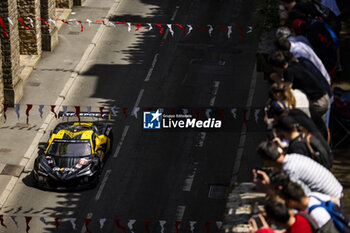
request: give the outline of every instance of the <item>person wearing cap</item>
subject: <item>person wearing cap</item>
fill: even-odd
[[[269,141],[264,141],[257,147],[257,152],[266,165],[272,166],[276,170],[282,170],[288,175],[291,181],[300,184],[306,194],[310,193],[310,191],[322,193],[339,199],[342,197],[343,187],[335,177],[328,169],[306,156],[298,154],[286,154],[278,147],[277,143]],[[264,171],[258,170],[253,170],[253,180],[257,187],[262,187],[267,190],[272,190],[270,178]],[[258,174],[262,175],[262,179],[257,178]]]

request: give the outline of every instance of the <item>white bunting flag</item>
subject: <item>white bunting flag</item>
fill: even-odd
[[[182,109],[185,116],[186,115],[187,115],[189,111],[187,110],[189,109]]]
[[[13,22],[11,17],[7,17],[9,23],[13,26],[14,26]]]
[[[100,228],[101,229],[103,229],[106,219],[107,218],[102,218],[99,220]]]
[[[49,223],[45,221],[47,220],[43,217],[40,217],[40,221],[43,222],[47,227],[48,224]]]
[[[168,27],[170,32],[173,37],[174,33],[174,32],[172,28],[172,24],[167,24],[167,28]]]
[[[127,224],[129,229],[130,229],[131,233],[135,233],[131,230],[133,230],[133,224],[137,221],[134,219],[130,219],[132,220],[129,220]]]
[[[20,109],[20,104],[15,104],[15,111],[17,115],[18,120],[20,117],[20,111],[19,113]]]
[[[63,114],[64,116],[67,112],[67,108],[69,107],[65,106],[62,106],[63,110]]]
[[[216,224],[219,230],[220,228],[221,230],[223,223],[222,221],[217,221]]]
[[[40,116],[42,119],[44,105],[39,105],[38,112],[39,110]]]
[[[79,25],[78,20],[74,18],[75,19],[69,19],[66,21],[70,22],[74,22],[78,25]]]
[[[15,224],[18,229],[18,222],[16,220],[16,216],[11,216],[11,218]]]
[[[90,115],[91,113],[91,106],[87,106],[86,109],[87,107],[87,111]]]
[[[117,107],[115,106],[114,105],[111,109],[111,111],[113,115],[113,116],[117,116],[117,112],[116,111]]]
[[[30,21],[31,28],[32,27],[34,27],[33,22],[33,20],[29,17],[26,18]]]
[[[187,27],[189,28],[187,34],[188,36],[190,34],[193,29],[192,25],[189,25],[188,23]]]
[[[149,31],[153,29],[152,24],[151,23],[147,23],[147,25],[150,27],[148,29]]]
[[[248,29],[247,34],[252,33],[253,29],[253,27],[252,26],[248,26]]]
[[[164,233],[164,229],[165,231],[164,227],[165,223],[166,225],[166,221],[165,220],[161,220],[159,221],[161,229],[161,233]]]
[[[50,18],[49,17],[48,22],[52,22],[56,27],[56,21]]]
[[[131,23],[129,22],[127,23],[128,27],[128,32],[132,31],[131,30]]]
[[[212,25],[209,24],[207,25],[209,28],[208,32],[211,37],[212,35],[213,30],[214,30]]]
[[[232,30],[232,26],[228,26],[228,30],[227,34],[228,38],[231,38]]]
[[[70,223],[71,223],[73,231],[74,230],[76,230],[76,218],[69,218]]]
[[[209,118],[210,118],[210,113],[213,111],[211,109],[207,109],[205,115],[206,113],[206,117]]]
[[[137,119],[138,118],[137,114],[140,109],[140,107],[135,107],[131,115],[135,117]]]
[[[165,112],[164,111],[164,109],[162,108],[158,108],[160,109],[156,109],[161,113]]]
[[[237,109],[235,108],[234,107],[231,111],[231,112],[233,115],[234,119],[237,119],[237,112],[236,114]]]
[[[258,121],[259,116],[258,116],[260,112],[260,109],[255,109],[255,111],[254,113],[256,124]]]
[[[86,21],[88,24],[90,26],[92,22],[90,19],[86,19]]]
[[[109,21],[107,25],[109,26],[116,27],[116,26],[113,22]]]
[[[195,227],[194,227],[197,222],[195,221],[190,221],[190,229],[192,233],[194,233],[194,231]]]

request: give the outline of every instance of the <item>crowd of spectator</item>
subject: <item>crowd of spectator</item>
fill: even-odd
[[[267,127],[267,139],[258,146],[257,152],[270,172],[258,168],[253,170],[253,180],[258,189],[266,193],[267,197],[263,211],[250,219],[251,232],[265,233],[272,232],[304,233],[321,232],[333,233],[338,232],[350,232],[350,220],[344,213],[342,209],[343,187],[331,172],[333,157],[329,144],[330,136],[327,124],[332,96],[332,81],[336,73],[342,70],[339,58],[339,39],[341,24],[339,19],[340,11],[335,0],[280,0],[276,8],[279,13],[281,27],[276,30],[275,51],[269,57],[268,62],[273,71],[269,74],[269,97],[265,110],[265,120]]]

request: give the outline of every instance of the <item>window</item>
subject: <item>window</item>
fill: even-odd
[[[48,154],[56,156],[87,156],[91,154],[92,154],[90,142],[54,142],[56,141],[52,142],[48,151]]]

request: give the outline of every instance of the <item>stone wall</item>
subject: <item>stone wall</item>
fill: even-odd
[[[41,24],[42,40],[42,49],[46,51],[52,51],[57,44],[58,42],[58,33],[57,28],[52,22],[48,22],[50,25],[50,27],[43,23]],[[56,4],[55,0],[40,0],[40,2],[41,18],[46,19],[56,19]]]
[[[56,0],[56,7],[59,8],[66,8],[71,9],[73,6],[73,0]]]
[[[0,41],[0,114],[3,110],[4,96],[3,76],[2,69],[2,63],[1,46],[1,39]]]
[[[33,20],[34,27],[31,26],[28,17],[34,19],[41,18],[40,13],[40,0],[18,0],[18,11],[19,15],[25,22],[25,26],[26,24],[28,29],[23,27],[20,21],[18,23],[19,27],[20,45],[20,54],[25,55],[41,55],[42,48],[41,27],[41,20]]]

